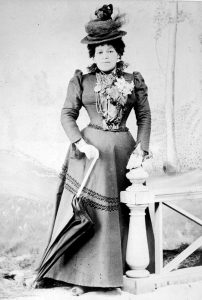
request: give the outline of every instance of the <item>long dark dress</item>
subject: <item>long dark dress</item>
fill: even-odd
[[[82,137],[88,143],[95,146],[99,151],[100,156],[86,185],[81,195],[85,208],[95,224],[95,232],[92,238],[78,249],[69,260],[65,252],[44,276],[63,281],[77,285],[97,287],[118,287],[122,286],[122,280],[125,261],[125,248],[127,235],[128,221],[128,212],[126,207],[120,203],[120,191],[124,190],[129,184],[126,178],[126,167],[129,157],[135,146],[136,142],[133,138],[130,132],[125,130],[125,126],[129,113],[134,107],[136,116],[138,128],[137,140],[141,142],[142,147],[146,152],[149,146],[150,128],[151,123],[150,110],[147,98],[147,88],[140,73],[136,72],[132,74],[124,73],[125,80],[129,82],[134,81],[134,89],[131,95],[128,95],[125,111],[122,118],[120,126],[120,131],[107,131],[101,130],[102,124],[102,115],[97,112],[96,107],[96,99],[94,89],[96,82],[96,75],[92,73],[83,75],[78,69],[69,84],[67,95],[64,106],[62,110],[62,124],[67,135],[71,143],[63,170],[61,180],[64,180],[64,189],[61,195],[61,199],[55,215],[50,241],[54,240],[73,214],[72,210],[71,201],[77,190],[89,166],[89,162],[84,153],[81,153],[76,147],[74,143]],[[80,109],[83,105],[87,111],[92,125],[88,126],[80,132],[76,122]]]

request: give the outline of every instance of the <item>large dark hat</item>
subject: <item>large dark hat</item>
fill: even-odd
[[[126,31],[119,30],[121,27],[125,22],[125,14],[120,14],[116,15],[113,19],[111,16],[113,12],[113,6],[114,5],[110,4],[108,5],[104,5],[99,9],[95,11],[95,16],[96,14],[97,18],[90,21],[85,25],[85,29],[88,35],[81,40],[81,43],[88,44],[94,44],[101,43],[107,41],[116,39],[126,35]]]

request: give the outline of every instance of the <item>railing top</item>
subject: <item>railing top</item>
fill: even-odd
[[[202,199],[202,169],[197,169],[195,170],[191,170],[187,172],[179,174],[173,175],[166,175],[166,174],[158,176],[150,176],[147,181],[148,187],[152,194],[155,195],[155,202],[163,201],[168,200],[175,200],[188,199],[192,200],[197,199]]]
[[[190,171],[185,173],[173,175],[169,175],[163,174],[155,176],[150,176],[147,180],[147,191],[139,186],[141,188],[137,188],[135,185],[133,190],[124,192],[121,193],[121,201],[132,205],[146,204],[158,202],[162,202],[180,200],[188,200],[192,201],[197,199],[202,201],[202,172],[201,168],[196,170]]]
[[[176,188],[178,187],[173,188],[171,187],[160,189],[162,188],[156,189],[149,189],[151,194],[151,196],[149,202],[149,203],[158,202],[168,201],[181,200],[195,200],[197,199],[202,201],[202,184],[201,186],[185,187]]]
[[[195,187],[179,188],[172,188],[172,187],[165,189],[165,188],[154,189],[148,188],[146,191],[145,189],[134,191],[136,190],[129,191],[125,191],[121,192],[121,202],[123,202],[134,205],[146,204],[162,202],[180,200],[201,200],[202,202],[202,186],[193,186]]]

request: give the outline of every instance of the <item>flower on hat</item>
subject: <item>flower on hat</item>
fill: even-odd
[[[104,21],[105,20],[111,19],[111,16],[113,12],[113,5],[111,4],[107,5],[104,5],[99,9],[95,11],[95,16],[96,14],[97,18]]]

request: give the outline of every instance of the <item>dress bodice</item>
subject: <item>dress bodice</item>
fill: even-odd
[[[71,142],[75,142],[82,138],[81,133],[76,123],[76,121],[79,115],[79,111],[82,106],[86,109],[90,119],[90,122],[96,125],[102,126],[103,118],[102,114],[98,113],[96,105],[96,94],[94,90],[96,83],[96,74],[94,73],[82,74],[81,70],[76,70],[74,77],[71,79],[68,87],[66,99],[62,110],[61,119],[62,124],[67,135]],[[127,96],[127,100],[124,106],[124,112],[122,115],[120,126],[125,126],[128,116],[133,108],[135,111],[138,129],[137,137],[137,141],[141,141],[142,148],[147,151],[149,146],[149,142],[151,123],[150,109],[147,97],[147,87],[142,76],[139,72],[129,73],[124,72],[123,76],[126,81],[130,83],[132,80],[134,83],[134,88],[131,93]]]
[[[82,85],[83,89],[81,101],[82,101],[82,104],[85,108],[86,109],[90,119],[90,122],[96,125],[102,126],[103,122],[103,118],[102,114],[98,112],[96,100],[96,94],[94,90],[96,83],[96,78],[95,74],[85,74],[87,75],[83,75]],[[135,95],[133,92],[130,96],[129,94],[127,100],[124,110],[124,114],[122,116],[121,121],[119,125],[120,127],[125,126],[128,117],[135,101]],[[132,74],[125,74],[126,80],[129,82],[133,81],[133,79]]]

